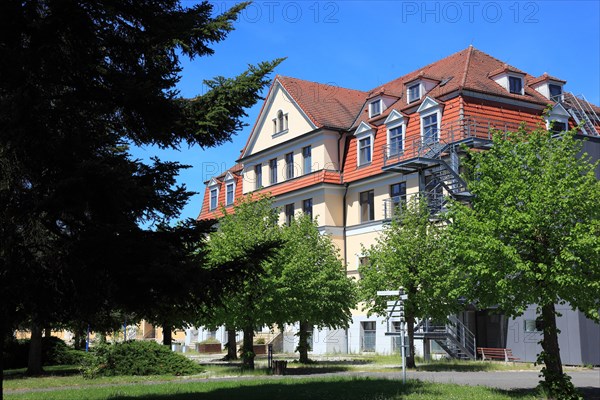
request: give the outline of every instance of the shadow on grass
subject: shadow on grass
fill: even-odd
[[[320,362],[319,365],[306,365],[295,367],[288,367],[286,371],[286,375],[304,375],[323,374],[332,373],[345,372],[351,370],[351,368],[347,366],[340,365],[330,366],[318,366],[322,364]]]
[[[43,367],[44,373],[40,375],[36,375],[35,377],[60,376],[67,376],[76,375],[80,374],[80,370],[78,366],[68,365],[63,366],[47,366]],[[26,368],[17,369],[7,370],[4,371],[4,380],[31,378],[32,376],[26,374]]]
[[[414,381],[409,381],[404,385],[398,381],[382,379],[366,379],[315,381],[297,381],[291,380],[279,382],[255,383],[248,384],[240,383],[234,383],[229,387],[219,387],[208,391],[204,390],[192,391],[185,393],[146,395],[142,397],[146,399],[155,400],[199,400],[242,399],[246,400],[273,399],[297,400],[304,399],[335,400],[367,400],[400,399],[411,394],[417,394],[423,398],[439,399],[454,398],[462,398],[461,391],[479,390],[478,395],[467,397],[473,399],[492,394],[504,395],[510,398],[518,399],[525,398],[530,399],[536,394],[532,391],[506,391],[483,388],[464,388],[453,385],[446,386]],[[138,399],[141,397],[125,396],[113,396],[110,400],[127,400]]]
[[[496,370],[495,366],[488,363],[475,363],[473,362],[461,364],[463,363],[438,362],[440,363],[435,363],[421,364],[417,366],[416,371],[422,371],[437,372],[446,371],[469,372],[492,371]]]

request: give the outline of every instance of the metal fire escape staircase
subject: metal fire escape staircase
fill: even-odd
[[[422,319],[415,327],[414,339],[431,340],[436,342],[450,357],[455,359],[472,360],[476,359],[476,341],[475,336],[459,319],[452,315],[445,324],[436,324],[430,319]]]
[[[391,171],[408,174],[426,170],[427,181],[420,195],[427,198],[432,214],[442,211],[450,198],[458,200],[468,200],[471,196],[464,181],[459,175],[459,157],[458,152],[462,144],[472,148],[489,148],[491,144],[491,126],[488,122],[482,123],[466,118],[448,126],[442,128],[434,140],[415,139],[401,152],[390,154],[390,147],[384,147],[384,171]],[[386,204],[383,209],[392,210],[395,208]]]
[[[572,95],[569,100],[570,100],[567,106],[568,111],[578,125],[581,125],[582,134],[583,133],[589,136],[600,136],[600,118],[594,109],[583,95],[576,96]]]

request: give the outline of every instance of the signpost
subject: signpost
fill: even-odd
[[[387,301],[387,319],[386,317],[387,325],[387,329],[386,336],[400,336],[401,345],[402,371],[403,383],[406,383],[406,348],[408,344],[405,343],[406,324],[404,310],[404,301],[408,300],[408,295],[404,293],[403,287],[398,290],[392,291],[377,291],[377,296],[384,296],[388,297],[397,296],[397,300]],[[400,326],[399,332],[393,331],[390,328],[390,322],[393,318],[397,318],[399,322]]]

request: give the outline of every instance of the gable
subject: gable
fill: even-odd
[[[316,129],[317,127],[309,118],[290,94],[283,87],[279,81],[275,81],[264,104],[255,126],[250,135],[247,145],[240,158],[245,158],[249,157],[253,154],[278,145],[284,142]],[[285,129],[280,129],[278,124],[274,129],[274,120],[278,122],[280,111],[285,119]]]

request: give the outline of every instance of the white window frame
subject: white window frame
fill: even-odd
[[[218,208],[218,204],[219,190],[218,186],[213,186],[215,187],[209,187],[209,210],[212,211]],[[215,194],[215,202],[214,206],[212,201],[213,197],[212,195],[214,190]]]
[[[303,174],[308,174],[312,172],[312,147],[313,146],[309,145],[303,147],[302,150],[303,172]],[[307,154],[307,149],[308,151],[308,157]]]
[[[233,204],[235,200],[235,182],[228,182],[230,183],[226,183],[226,195],[225,204],[227,206],[229,206]],[[229,189],[231,186],[231,202],[230,200],[228,196],[229,196]]]
[[[387,143],[388,157],[398,156],[402,155],[405,149],[406,129],[405,123],[403,122],[398,122],[388,125],[387,130]],[[401,129],[402,131],[401,136],[400,147],[397,153],[392,153],[392,129]]]
[[[416,101],[420,100],[422,97],[422,86],[420,82],[417,82],[407,86],[407,101],[409,104]],[[418,97],[416,98],[411,97],[411,89],[415,87],[417,87],[419,92],[418,93]]]
[[[381,99],[377,99],[370,102],[369,103],[369,117],[371,118],[376,116],[381,115],[382,111],[382,101]],[[378,105],[378,109],[376,113],[374,110],[374,105]]]
[[[365,165],[369,165],[372,163],[374,155],[373,148],[374,150],[374,131],[366,122],[362,122],[357,128],[354,135],[356,138],[356,156],[357,168]],[[368,162],[361,162],[360,151],[360,141],[367,138],[371,139],[370,140],[370,148],[371,160]]]
[[[257,190],[263,187],[263,165],[264,164],[260,163],[254,166],[255,180],[255,190]],[[260,171],[260,183],[259,180],[259,174],[257,174],[257,171]]]
[[[283,110],[279,109],[276,114],[275,118],[272,120],[274,129],[273,135],[276,135],[284,133],[288,130],[288,113],[284,113]]]
[[[417,110],[420,116],[420,126],[421,142],[425,144],[425,134],[424,119],[436,113],[437,125],[437,141],[441,140],[440,139],[441,133],[441,128],[442,114],[441,105],[437,102],[428,96]]]
[[[373,140],[371,135],[358,139],[358,152],[357,156],[358,160],[358,166],[370,165],[372,163],[373,155]],[[368,161],[363,159],[363,149],[368,149],[368,153],[369,157]],[[364,146],[360,143],[367,141],[369,141],[367,146]]]
[[[289,180],[294,178],[295,176],[294,154],[293,150],[292,152],[287,153],[284,155],[285,173],[285,180]],[[289,155],[292,158],[288,158]]]
[[[279,183],[278,168],[278,161],[277,157],[272,159],[270,159],[268,163],[269,167],[269,185],[273,185]],[[272,162],[275,159],[275,163],[274,168]],[[275,179],[272,178],[275,177]]]

